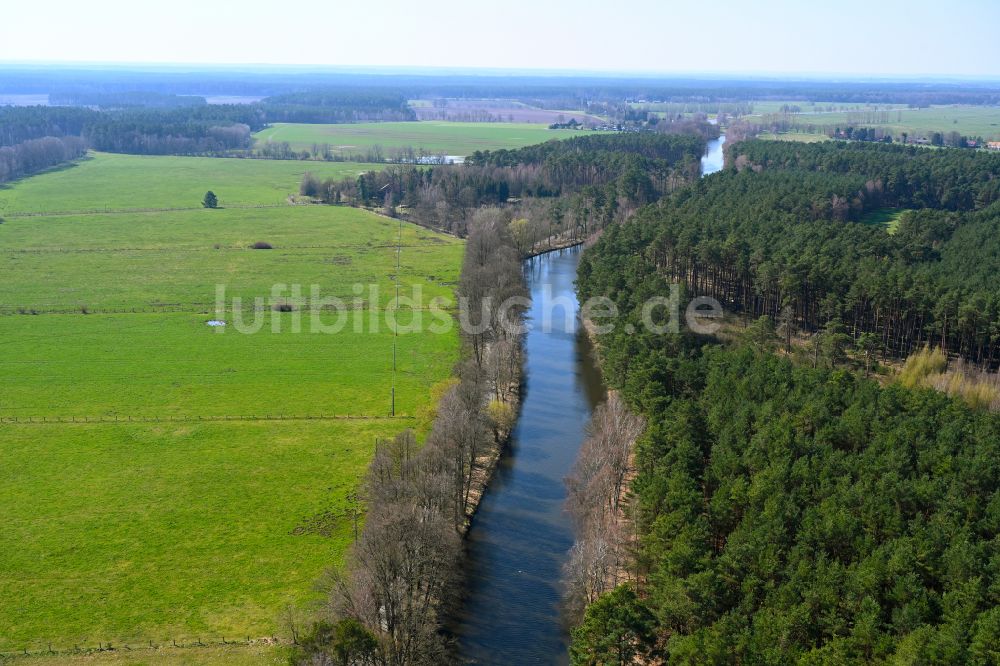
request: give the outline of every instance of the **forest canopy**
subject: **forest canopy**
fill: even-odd
[[[773,342],[775,320],[807,330],[839,330],[845,339],[873,332],[886,355],[931,342],[987,366],[996,365],[1000,210],[995,188],[999,165],[995,156],[865,145],[811,146],[750,142],[732,148],[731,167],[646,208],[628,222],[610,227],[580,261],[580,297],[609,296],[629,322],[637,321],[643,302],[678,279],[689,295],[714,294],[729,309],[769,324],[749,326],[746,345],[686,334],[625,333],[622,326],[599,338],[605,376],[649,426],[636,447],[629,511],[637,526],[638,586],[613,591],[618,606],[595,602],[574,634],[573,661],[580,664],[613,662],[622,644],[651,662],[721,664],[997,663],[1000,637],[1000,417],[938,392],[877,383],[832,362],[813,368],[768,351],[768,340],[754,344],[758,329]],[[888,206],[907,208],[895,233],[863,221],[869,212]]]

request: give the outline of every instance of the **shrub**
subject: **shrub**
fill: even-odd
[[[908,357],[898,379],[906,388],[912,388],[923,385],[925,379],[931,375],[943,373],[947,367],[947,355],[939,348],[930,349],[926,347],[924,349]]]
[[[250,246],[252,249],[263,250],[269,250],[274,248],[270,243],[259,241]]]

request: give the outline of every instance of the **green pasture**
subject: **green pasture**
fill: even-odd
[[[282,205],[306,168],[322,175],[344,174],[367,165],[196,158],[99,155],[72,167],[35,176],[0,190],[7,215],[0,229],[0,437],[0,510],[7,534],[0,544],[0,652],[114,644],[288,636],[279,616],[287,605],[301,608],[317,597],[313,585],[326,568],[340,564],[354,532],[344,510],[369,462],[377,437],[390,437],[407,426],[426,432],[433,386],[447,379],[458,354],[458,331],[401,334],[397,339],[396,418],[389,418],[393,336],[381,307],[393,302],[397,278],[404,298],[421,288],[425,308],[434,297],[451,299],[464,247],[459,240],[404,223],[398,277],[395,261],[399,222],[357,209],[311,205]],[[250,646],[170,654],[168,663],[246,662],[277,657],[275,651]],[[261,322],[258,333],[240,333],[231,297],[270,299],[273,285],[288,285],[275,294],[294,311],[246,310],[240,322]],[[217,192],[222,203],[277,204],[267,208],[148,210],[197,206],[206,188]],[[313,283],[322,298],[339,297],[354,309],[333,312],[330,302],[315,323],[307,307]],[[153,651],[123,662],[118,652],[78,657],[83,662],[142,663]],[[448,317],[423,311],[424,328]],[[225,304],[216,311],[216,285],[225,285]],[[226,327],[208,327],[214,317],[227,322]],[[412,312],[400,312],[400,323],[409,324]],[[80,213],[105,207],[123,212]],[[360,418],[287,418],[349,415]],[[273,249],[249,249],[263,241]]]
[[[465,156],[479,150],[521,147],[544,142],[551,139],[563,139],[573,134],[565,130],[550,130],[543,124],[509,123],[476,123],[433,121],[409,122],[338,124],[277,124],[254,135],[258,144],[265,142],[288,142],[294,150],[311,150],[313,145],[328,144],[333,151],[349,155],[363,152],[374,146],[380,146],[386,150],[409,147],[429,153]]]
[[[109,643],[259,637],[279,631],[278,615],[285,604],[299,604],[313,597],[312,584],[323,569],[340,559],[353,538],[351,520],[337,518],[347,507],[346,498],[363,474],[378,436],[388,436],[400,421],[366,421],[36,425],[3,425],[4,464],[0,468],[0,506],[3,510],[5,535],[0,551],[0,612],[3,650],[42,650],[50,642],[60,649]]]
[[[214,308],[217,285],[225,285],[227,296],[269,298],[274,284],[290,285],[280,298],[299,303],[290,291],[293,284],[302,285],[302,298],[309,297],[312,284],[318,285],[320,296],[354,300],[356,283],[366,285],[359,299],[372,300],[368,284],[378,285],[377,297],[383,304],[392,299],[399,223],[358,209],[314,205],[256,209],[229,209],[9,218],[0,228],[0,254],[5,278],[0,284],[0,312],[21,309],[49,310],[170,307],[184,306],[199,314]],[[427,299],[450,295],[461,259],[462,243],[412,224],[403,224],[400,282],[406,294],[418,283]],[[269,243],[273,249],[249,249],[257,242]]]
[[[906,108],[898,106],[887,111],[887,122],[872,123],[863,120],[857,124],[862,126],[885,129],[898,138],[902,132],[907,132],[911,138],[924,137],[933,132],[947,133],[954,130],[965,136],[980,136],[988,140],[1000,139],[1000,106],[942,105],[925,108]],[[819,134],[837,127],[842,128],[852,121],[852,112],[846,111],[822,112],[810,112],[808,106],[801,102],[774,102],[780,109],[780,104],[798,104],[804,110],[800,113],[792,114],[791,118],[799,127],[814,126]],[[750,120],[761,119],[761,113],[778,113],[778,108],[768,111],[760,111],[761,103],[754,102],[755,115],[745,117]],[[858,112],[865,107],[858,107]]]
[[[297,194],[303,174],[309,170],[322,178],[351,177],[383,165],[287,160],[231,159],[198,157],[150,156],[92,153],[90,157],[70,165],[14,183],[0,185],[0,217],[10,214],[71,211],[97,211],[144,208],[150,209],[199,207],[206,191],[211,190],[218,196],[220,207],[285,204],[291,194]]]
[[[760,134],[759,138],[763,139],[789,141],[805,143],[812,143],[832,140],[824,134],[817,134],[801,132],[786,132],[776,133],[766,132]]]

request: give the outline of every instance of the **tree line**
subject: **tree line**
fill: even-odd
[[[320,181],[310,174],[305,174],[299,192],[323,202],[381,208],[460,235],[465,234],[471,214],[483,205],[514,206],[530,224],[533,241],[563,234],[582,238],[613,221],[623,219],[645,205],[697,178],[706,142],[699,135],[638,133],[576,137],[515,150],[477,152],[463,165],[420,167],[415,166],[393,167],[348,179]]]
[[[430,432],[421,446],[411,430],[379,444],[362,488],[366,515],[363,528],[350,553],[346,568],[331,573],[329,595],[319,620],[304,634],[292,659],[299,664],[376,664],[389,666],[446,662],[452,649],[441,628],[445,616],[459,601],[464,546],[462,538],[474,507],[513,423],[519,394],[521,358],[521,321],[527,298],[519,256],[507,232],[507,221],[500,210],[479,210],[470,229],[458,291],[462,301],[461,317],[474,324],[475,333],[464,336],[463,360],[457,365],[455,380],[440,399]],[[487,307],[514,300],[511,308]]]
[[[362,88],[358,89],[316,89],[308,91],[270,96],[259,102],[268,122],[313,123],[338,123],[405,121],[417,121],[416,113],[409,106],[406,97],[393,91]]]
[[[566,481],[568,494],[567,507],[574,521],[574,543],[564,569],[565,595],[566,605],[572,619],[579,620],[588,606],[628,577],[627,572],[631,566],[633,540],[631,525],[625,518],[623,509],[626,502],[627,477],[632,467],[633,447],[645,428],[645,419],[632,413],[617,392],[611,392],[607,401],[596,408],[588,425],[587,434],[572,470]]]
[[[274,122],[344,123],[367,121],[416,120],[405,98],[397,93],[363,90],[320,91],[275,95],[254,104],[208,105],[202,97],[142,91],[99,92],[79,91],[57,94],[54,100],[85,104],[94,108],[36,106],[28,107],[0,107],[0,146],[16,146],[29,140],[50,137],[79,137],[91,148],[102,151],[134,154],[247,155],[253,147],[253,133]],[[36,152],[38,147],[26,147],[27,152]],[[18,173],[25,175],[31,172],[18,169]]]
[[[38,139],[31,139],[9,146],[0,146],[0,183],[20,178],[81,157],[86,153],[86,146],[83,140],[74,136],[55,137],[48,136]]]
[[[58,106],[85,107],[94,107],[102,109],[129,108],[133,107],[156,108],[171,108],[201,106],[208,104],[205,97],[194,95],[187,95],[134,90],[121,91],[68,90],[55,92],[49,95],[49,103]]]

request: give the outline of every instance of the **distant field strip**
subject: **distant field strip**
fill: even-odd
[[[387,149],[411,147],[435,154],[467,156],[476,151],[501,148],[515,148],[573,136],[578,133],[567,130],[549,130],[545,124],[515,123],[474,123],[436,121],[341,124],[336,125],[308,124],[277,124],[254,135],[258,144],[265,142],[288,142],[295,150],[311,150],[313,145],[328,144],[334,153],[360,154],[377,145]]]
[[[89,158],[32,178],[0,186],[0,217],[10,217],[16,214],[37,213],[48,214],[77,211],[94,212],[132,210],[171,210],[199,208],[206,191],[211,190],[218,196],[220,207],[254,207],[262,205],[285,205],[289,194],[297,194],[303,174],[308,171],[320,178],[337,178],[354,177],[368,170],[381,169],[385,165],[313,161],[129,155],[94,153]]]
[[[885,111],[881,114],[872,108],[860,105],[834,105],[837,109],[848,106],[850,110],[819,111],[813,109],[825,107],[827,103],[818,103],[817,107],[810,107],[806,102],[792,102],[754,103],[754,114],[745,118],[751,121],[760,121],[766,118],[765,113],[779,113],[780,107],[798,105],[802,111],[786,115],[797,129],[806,126],[813,126],[819,132],[845,127],[851,124],[883,129],[898,138],[905,131],[911,140],[934,132],[947,133],[953,131],[969,136],[979,136],[991,141],[1000,138],[1000,106],[943,105],[920,108],[909,108],[895,107],[887,110],[883,104],[878,106]],[[791,133],[796,137],[804,136],[800,131]],[[785,138],[784,134],[776,138]]]

